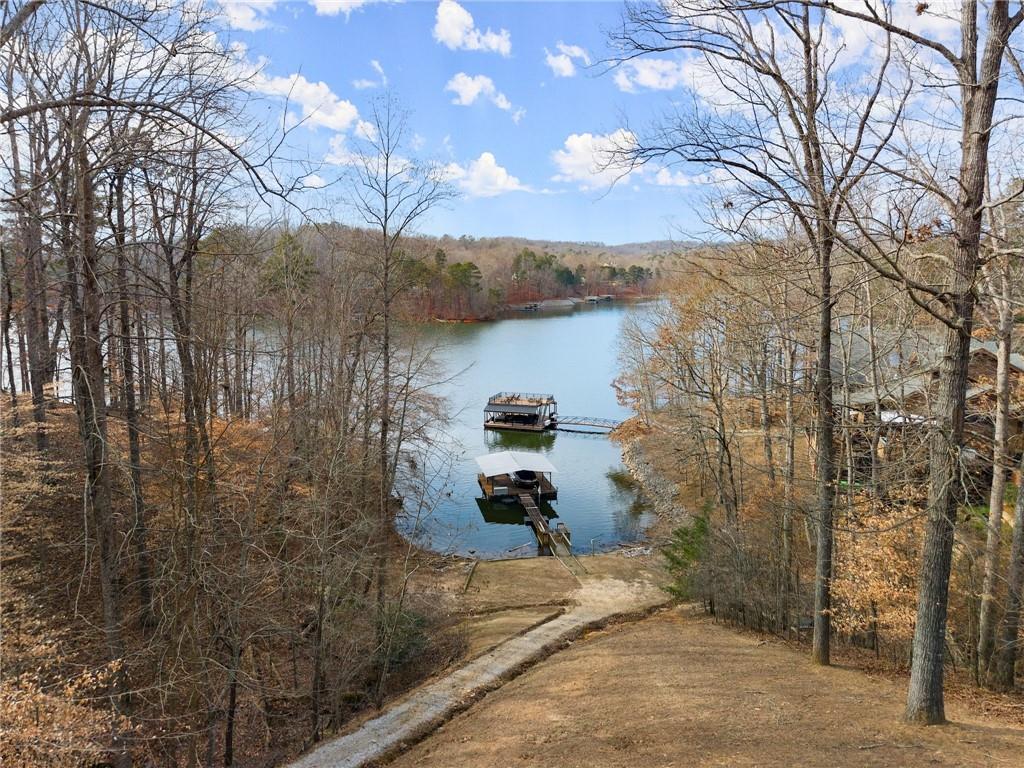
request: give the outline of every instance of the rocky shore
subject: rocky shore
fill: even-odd
[[[678,486],[661,475],[645,456],[641,438],[624,442],[622,449],[623,463],[660,519],[674,525],[685,521],[690,516],[679,497]]]

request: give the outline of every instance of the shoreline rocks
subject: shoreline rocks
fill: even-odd
[[[682,522],[690,516],[679,500],[679,492],[676,484],[661,476],[650,462],[645,457],[641,441],[637,439],[625,443],[622,448],[623,463],[638,485],[643,495],[651,505],[655,513],[663,519],[673,522]]]

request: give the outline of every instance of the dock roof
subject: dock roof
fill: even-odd
[[[491,396],[488,401],[488,405],[515,405],[536,406],[555,403],[555,399],[553,394],[549,394],[525,392],[500,392]]]
[[[525,470],[544,473],[554,473],[558,471],[545,456],[538,453],[519,451],[503,451],[479,456],[475,460],[485,477],[494,477]]]
[[[538,414],[543,406],[539,404],[526,405],[520,404],[504,404],[498,405],[489,403],[484,410],[485,413],[518,414],[523,415],[531,415]]]

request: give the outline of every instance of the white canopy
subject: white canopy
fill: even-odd
[[[525,470],[541,473],[555,473],[556,469],[546,457],[538,453],[518,451],[504,451],[478,456],[475,460],[486,477],[493,477]]]

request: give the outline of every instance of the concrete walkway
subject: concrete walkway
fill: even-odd
[[[355,768],[383,758],[431,732],[479,695],[494,688],[589,628],[596,627],[618,616],[644,613],[667,601],[667,596],[660,588],[646,581],[628,582],[613,578],[585,577],[581,587],[571,595],[575,604],[565,613],[521,635],[511,638],[443,678],[417,689],[398,704],[353,732],[323,744],[293,763],[291,768]]]

